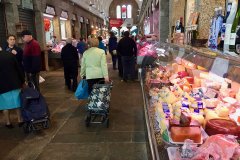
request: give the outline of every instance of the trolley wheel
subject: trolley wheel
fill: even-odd
[[[85,126],[88,127],[90,126],[91,116],[92,115],[88,114],[87,115],[85,118]]]
[[[109,128],[109,119],[108,117],[105,121],[106,128]]]
[[[44,121],[43,128],[45,129],[50,128],[51,124],[50,119],[48,119],[45,123]]]
[[[29,123],[25,122],[23,126],[23,130],[25,134],[27,134],[31,132],[32,131],[32,127]]]

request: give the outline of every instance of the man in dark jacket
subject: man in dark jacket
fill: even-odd
[[[116,70],[117,56],[117,39],[113,32],[110,32],[109,45],[108,43],[109,47],[109,51],[112,57],[113,69]]]
[[[78,69],[78,59],[79,61],[78,53],[77,49],[72,45],[72,39],[68,38],[66,41],[67,44],[62,48],[61,54],[61,58],[63,62],[64,70],[65,84],[68,88],[70,90],[75,91],[77,87],[77,83]],[[74,82],[71,82],[71,78],[72,80]]]
[[[129,32],[127,31],[124,32],[124,37],[119,41],[118,45],[117,50],[121,56],[123,69],[123,81],[127,82],[128,79],[131,80],[135,79],[135,61],[137,54],[137,49],[136,44],[133,39],[129,37]]]
[[[22,38],[25,43],[25,45],[23,55],[23,62],[24,70],[26,74],[27,79],[28,83],[29,81],[32,82],[38,91],[40,90],[39,85],[39,73],[41,70],[41,49],[38,43],[34,38],[33,40],[32,33],[28,30],[24,30],[22,33]]]

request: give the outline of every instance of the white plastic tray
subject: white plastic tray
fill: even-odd
[[[175,157],[175,156],[178,151],[179,147],[168,147],[167,150],[168,155],[169,159],[170,160],[176,160]]]

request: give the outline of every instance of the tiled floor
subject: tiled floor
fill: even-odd
[[[114,87],[112,91],[112,96],[110,114],[110,124],[109,128],[99,125],[93,125],[88,128],[85,127],[84,123],[85,111],[83,106],[85,102],[75,100],[73,93],[66,90],[64,85],[63,74],[62,70],[45,73],[43,75],[47,80],[41,86],[41,91],[46,98],[51,114],[52,124],[51,128],[40,133],[25,135],[20,128],[16,126],[13,130],[6,129],[3,125],[4,123],[2,113],[0,115],[0,121],[2,125],[0,127],[0,159],[13,160],[145,160],[149,159],[148,148],[148,144],[146,138],[146,132],[143,111],[143,104],[139,82],[125,83],[120,82],[117,76],[117,71],[110,71],[111,77],[114,81]],[[13,115],[13,120],[16,121],[16,119]]]

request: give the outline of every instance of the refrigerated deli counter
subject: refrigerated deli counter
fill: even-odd
[[[240,160],[240,144],[239,146],[240,133],[240,57],[236,57],[225,55],[219,52],[215,52],[202,48],[195,48],[188,46],[180,46],[172,44],[155,44],[149,49],[155,52],[154,61],[152,64],[143,65],[139,70],[139,75],[141,79],[141,84],[143,96],[146,121],[148,132],[148,136],[151,154],[153,160],[165,159],[178,160],[232,160]]]

